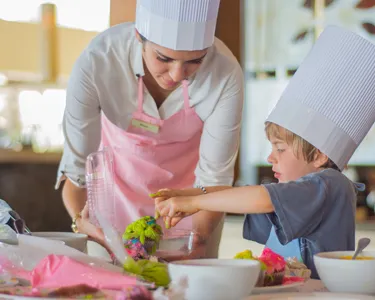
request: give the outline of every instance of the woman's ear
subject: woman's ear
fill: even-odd
[[[328,156],[323,153],[322,152],[318,150],[316,154],[316,155],[315,159],[313,163],[314,163],[314,167],[319,168],[326,165],[327,164],[329,160]]]
[[[136,28],[135,30],[135,35],[138,41],[142,43],[142,39],[138,31],[137,30]]]

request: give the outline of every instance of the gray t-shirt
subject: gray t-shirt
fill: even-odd
[[[280,243],[285,245],[295,239],[299,240],[302,259],[308,268],[312,270],[312,278],[319,278],[314,265],[313,258],[314,254],[321,252],[355,250],[355,216],[357,196],[357,190],[364,190],[364,184],[355,184],[340,172],[333,169],[326,169],[316,173],[309,174],[295,181],[284,183],[273,183],[264,185],[268,191],[275,210],[272,214],[247,214],[245,220],[243,230],[243,238],[266,245],[272,225],[275,226],[275,231]]]

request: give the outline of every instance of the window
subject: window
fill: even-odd
[[[56,5],[57,9],[57,22],[58,26],[78,29],[90,31],[103,31],[109,27],[110,4],[110,0],[49,0],[0,0],[0,19],[7,21],[22,22],[39,22],[40,18],[40,5],[44,3],[52,3]]]
[[[61,124],[65,107],[65,98],[66,94],[65,90],[53,89],[47,89],[42,92],[35,90],[24,90],[20,92],[18,97],[20,117],[22,126],[25,127],[37,124],[42,126],[43,128],[47,129]]]
[[[42,91],[38,90],[25,90],[20,91],[18,98],[18,103],[21,128],[21,138],[23,142],[28,141],[32,144],[34,151],[41,152],[55,150],[61,150],[64,140],[62,129],[63,113],[64,115],[66,91],[62,89],[47,89]]]

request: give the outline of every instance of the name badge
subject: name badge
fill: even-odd
[[[138,120],[134,119],[132,119],[132,123],[131,121],[132,126],[137,128],[141,128],[148,131],[155,133],[158,133],[159,131],[159,126],[157,125],[152,124]]]

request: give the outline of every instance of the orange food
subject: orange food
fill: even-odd
[[[357,256],[355,260],[375,260],[375,257],[358,256]],[[352,256],[343,256],[339,257],[339,259],[350,260],[352,260]]]

